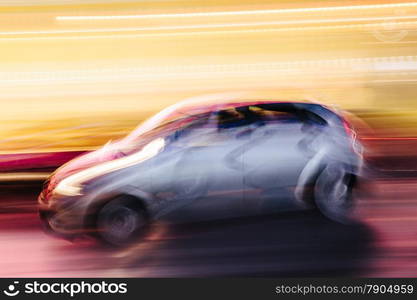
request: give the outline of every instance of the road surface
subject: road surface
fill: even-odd
[[[417,186],[414,179],[382,179],[368,184],[368,193],[359,196],[356,224],[347,226],[333,223],[312,212],[296,212],[276,214],[271,216],[246,218],[215,222],[171,226],[156,224],[147,239],[126,249],[118,250],[99,247],[93,240],[79,240],[74,243],[49,237],[41,231],[34,204],[40,184],[2,185],[0,216],[0,277],[130,277],[249,276],[365,276],[386,277],[417,276]]]

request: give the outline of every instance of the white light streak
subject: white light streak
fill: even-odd
[[[264,14],[286,14],[291,13],[326,12],[353,10],[378,9],[393,8],[404,8],[417,7],[417,2],[409,2],[405,3],[378,4],[368,5],[340,6],[322,7],[300,8],[280,9],[258,10],[225,11],[209,12],[182,13],[168,14],[154,14],[132,15],[95,16],[57,16],[56,21],[74,21],[97,20],[118,20],[141,19],[166,18],[183,18],[202,17],[225,16],[238,16]]]
[[[294,25],[307,24],[334,23],[351,22],[384,21],[385,23],[390,20],[396,21],[396,25],[398,20],[413,19],[417,18],[417,15],[412,15],[410,16],[375,17],[359,18],[348,18],[326,19],[318,19],[285,21],[265,22],[232,23],[212,24],[187,25],[175,26],[161,26],[139,27],[106,28],[81,30],[56,30],[34,31],[20,31],[12,32],[14,31],[0,32],[0,36],[27,35],[45,35],[56,34],[87,33],[97,33],[120,32],[156,31],[159,30],[173,30],[196,29],[221,28],[237,27],[260,26]],[[349,24],[344,26],[350,26]]]

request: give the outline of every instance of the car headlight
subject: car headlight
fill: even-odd
[[[137,164],[151,158],[159,153],[165,145],[165,142],[163,138],[157,138],[145,146],[139,151],[130,155],[100,164],[86,169],[69,176],[61,181],[55,188],[54,193],[66,196],[76,196],[82,194],[83,183],[101,175]]]

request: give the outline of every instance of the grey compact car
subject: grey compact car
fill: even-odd
[[[111,244],[124,245],[138,238],[149,223],[159,220],[169,222],[184,222],[264,214],[288,210],[314,208],[333,221],[347,222],[353,204],[352,191],[362,165],[361,146],[356,139],[354,131],[340,114],[320,104],[303,102],[237,100],[213,103],[183,102],[167,108],[146,121],[128,136],[118,141],[109,143],[102,148],[74,159],[55,171],[46,182],[39,198],[40,216],[48,230],[64,237],[92,234]]]

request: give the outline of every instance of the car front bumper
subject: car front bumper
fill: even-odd
[[[43,229],[48,234],[70,240],[74,238],[74,236],[82,234],[85,232],[84,227],[84,216],[77,211],[77,205],[68,205],[68,203],[76,203],[77,200],[73,199],[56,199],[56,196],[51,194],[47,194],[43,191],[39,196],[38,201],[38,210]]]

